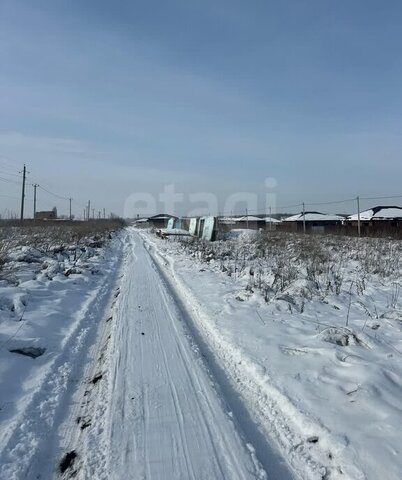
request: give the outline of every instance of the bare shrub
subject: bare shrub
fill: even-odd
[[[4,266],[10,252],[18,247],[28,247],[46,255],[51,253],[55,254],[59,253],[67,255],[72,255],[77,259],[79,248],[94,248],[102,246],[105,241],[109,238],[112,232],[117,230],[123,226],[124,222],[119,219],[113,219],[111,220],[100,220],[85,222],[28,222],[22,226],[11,224],[7,222],[0,223],[0,269]]]
[[[384,279],[396,280],[400,278],[402,262],[402,242],[396,240],[367,238],[363,239],[337,236],[307,236],[286,232],[270,232],[253,239],[237,240],[229,239],[225,241],[207,242],[197,239],[180,241],[184,251],[201,263],[216,262],[220,270],[229,276],[247,279],[246,289],[260,291],[267,302],[290,289],[297,289],[296,294],[307,300],[311,300],[318,295],[323,301],[330,294],[340,295],[348,292],[350,285],[350,278],[353,277],[353,288],[357,296],[364,296],[369,275],[377,275]],[[394,300],[389,303],[396,304],[395,298],[399,298],[399,289],[395,289]]]

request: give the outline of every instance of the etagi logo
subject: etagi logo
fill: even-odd
[[[124,218],[133,218],[139,215],[151,216],[160,213],[165,213],[177,216],[184,215],[191,217],[207,215],[222,215],[226,216],[235,215],[242,215],[262,213],[271,214],[276,213],[277,186],[277,182],[275,178],[269,177],[264,180],[265,193],[260,194],[245,191],[235,192],[223,199],[219,200],[217,195],[211,192],[195,192],[187,195],[177,191],[174,184],[165,185],[162,191],[157,196],[148,192],[137,192],[133,193],[126,199],[124,207]]]

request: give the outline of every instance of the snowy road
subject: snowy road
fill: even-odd
[[[156,268],[140,237],[135,234],[128,239],[132,245],[132,261],[128,261],[117,317],[118,330],[115,340],[120,349],[116,354],[111,410],[110,465],[113,479],[126,478],[127,473],[136,472],[133,478],[162,479],[242,479],[263,477],[263,473],[252,460],[252,455],[240,437],[213,385],[197,351],[188,336],[181,314]]]
[[[96,392],[84,393],[89,428],[82,429],[75,438],[73,432],[64,449],[77,451],[77,458],[70,472],[74,478],[119,479],[195,479],[224,480],[268,478],[253,449],[246,439],[219,386],[213,377],[188,327],[184,314],[140,236],[131,230],[126,236],[126,257],[118,298],[114,307],[112,333],[106,361],[102,367],[103,377],[95,386]],[[71,478],[68,469],[62,478]]]

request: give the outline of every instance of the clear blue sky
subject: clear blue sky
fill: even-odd
[[[81,205],[91,198],[96,208],[107,207],[122,214],[125,199],[133,192],[146,191],[156,196],[165,183],[172,183],[182,192],[212,191],[221,198],[240,190],[264,192],[264,178],[273,176],[277,181],[278,204],[322,201],[352,197],[400,193],[402,166],[402,3],[398,1],[347,0],[209,1],[174,0],[170,1],[1,0],[0,7],[0,176],[18,170],[25,161],[33,178],[59,194],[74,197]],[[1,182],[0,213],[6,208],[17,208],[18,184]],[[56,203],[62,210],[66,205],[44,194],[39,200],[43,209]]]

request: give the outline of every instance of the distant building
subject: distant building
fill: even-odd
[[[283,219],[281,225],[284,230],[295,231],[303,231],[305,223],[306,230],[315,233],[322,233],[340,228],[345,218],[339,215],[327,214],[314,211],[304,212]]]
[[[138,218],[134,220],[134,224],[138,226],[139,225],[143,225],[147,224],[148,220],[148,218]]]
[[[58,218],[57,215],[57,210],[55,206],[51,211],[40,211],[36,212],[35,217],[36,220],[54,220]]]
[[[263,228],[265,228],[266,224],[265,218],[251,215],[246,216],[232,217],[223,217],[219,218],[219,224],[238,229],[253,229],[257,230]]]
[[[360,224],[363,233],[369,233],[369,231],[377,231],[381,230],[386,233],[400,229],[402,230],[402,207],[394,206],[377,206],[370,209],[360,212]],[[348,216],[346,222],[347,225],[357,227],[358,223],[358,213]]]
[[[264,218],[259,217],[251,215],[247,215],[237,219],[236,224],[236,228],[247,229],[253,229],[257,230],[261,228],[265,228],[266,223]]]
[[[163,228],[167,228],[169,220],[173,218],[174,219],[178,218],[177,217],[167,214],[157,214],[159,215],[152,216],[145,219],[139,219],[135,222],[140,224],[140,220],[143,225],[144,226],[151,227],[159,229]]]
[[[264,218],[265,224],[265,228],[269,230],[274,230],[278,227],[277,226],[281,224],[281,221],[275,218],[271,217],[266,217]]]

